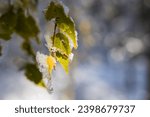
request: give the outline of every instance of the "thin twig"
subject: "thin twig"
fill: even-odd
[[[56,31],[57,25],[55,21],[54,31],[53,36],[53,41],[52,39],[53,43],[52,41],[52,46],[54,46],[54,44],[56,33]]]
[[[54,44],[56,34],[56,30],[57,26],[56,20],[55,20],[54,33],[53,34],[52,43],[52,47],[54,47],[54,46],[55,42]],[[51,55],[55,58],[56,58],[56,52],[54,51],[52,51]]]

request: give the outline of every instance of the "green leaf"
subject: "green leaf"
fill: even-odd
[[[12,4],[15,4],[15,7],[18,8],[29,9],[27,10],[33,11],[37,10],[38,1],[40,0],[16,0],[12,2],[14,3]]]
[[[59,62],[67,74],[69,73],[69,59],[67,58],[65,58],[65,56],[58,52],[56,53],[56,57]]]
[[[65,13],[64,8],[62,4],[58,2],[54,2],[52,1],[49,5],[47,9],[45,11],[45,16],[47,20],[52,20],[54,18],[56,21],[56,23],[60,31],[72,40],[75,50],[76,49],[78,45],[77,42],[77,37],[75,29],[75,26],[73,21],[71,17],[67,16],[69,15]]]
[[[34,60],[35,58],[35,54],[33,50],[29,40],[25,40],[22,44],[22,48],[28,55],[33,57]]]
[[[36,65],[31,63],[27,63],[25,66],[25,75],[27,78],[29,80],[33,82],[37,85],[44,87],[45,87],[45,85],[42,79],[42,75],[39,71]]]
[[[68,38],[63,34],[61,33],[57,33],[56,36],[51,38],[53,40],[54,37],[54,45],[52,45],[58,49],[56,50],[58,50],[63,53],[67,55],[69,55],[71,52],[71,50]]]
[[[65,15],[64,9],[62,5],[53,1],[49,4],[49,5],[47,9],[45,11],[45,18],[48,20],[52,20],[54,18],[60,18],[65,16],[66,14]]]
[[[12,6],[11,5],[7,12],[3,14],[0,18],[0,38],[4,39],[5,40],[9,40],[10,39],[13,32],[14,32],[15,24],[16,26],[16,21],[17,17],[13,10],[14,10]]]
[[[70,59],[69,57],[72,51],[72,48],[69,46],[71,45],[70,43],[72,42],[74,48],[77,49],[78,46],[77,41],[77,37],[76,33],[75,26],[73,19],[70,17],[69,16],[66,10],[61,2],[52,1],[49,5],[47,9],[45,11],[45,18],[49,21],[53,19],[55,20],[54,34],[51,39],[53,41],[49,41],[53,44],[49,44],[49,43],[46,45],[52,45],[52,47],[48,47],[51,52],[52,52],[52,56],[54,55],[62,66],[63,68],[66,72],[67,74],[69,71],[69,67]],[[57,31],[59,31],[59,33],[55,33]],[[58,30],[55,29],[57,28]]]
[[[18,13],[17,23],[15,29],[16,29],[16,33],[18,34],[25,39],[33,38],[37,38],[38,37],[39,29],[34,18],[30,15],[26,16],[23,10],[24,9],[19,9],[17,15]]]
[[[78,47],[77,41],[77,37],[75,29],[75,26],[73,21],[72,18],[65,16],[61,18],[57,18],[56,21],[57,25],[62,33],[66,34],[72,41],[75,49]]]

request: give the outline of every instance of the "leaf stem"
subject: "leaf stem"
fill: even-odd
[[[52,41],[52,47],[54,47],[54,46],[55,42],[54,44],[55,39],[57,26],[56,19],[55,20],[54,31]],[[56,52],[54,51],[52,51],[52,56],[56,58]]]
[[[56,33],[57,23],[55,21],[54,31],[53,35],[53,39],[52,42],[53,40],[52,45],[53,47],[55,43],[54,44]]]

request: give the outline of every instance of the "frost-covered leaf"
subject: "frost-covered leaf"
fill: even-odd
[[[19,9],[17,15],[18,15],[17,19],[17,23],[15,28],[17,33],[18,34],[25,39],[33,38],[37,38],[38,37],[39,29],[34,18],[30,15],[26,16],[23,10],[24,9]]]
[[[54,57],[50,56],[48,56],[46,60],[48,67],[48,72],[51,74],[52,71],[56,65],[56,61]]]
[[[69,16],[68,11],[68,10],[63,4],[63,3],[57,0],[53,0],[49,5],[48,7],[45,11],[45,18],[49,21],[51,21],[53,19],[55,20],[54,33],[50,40],[46,38],[47,46],[52,56],[57,59],[57,60],[62,66],[64,70],[65,70],[67,74],[69,70],[69,64],[73,57],[72,48],[74,47],[76,50],[78,46],[77,41],[77,34],[75,29],[75,25],[73,19]]]
[[[36,65],[31,63],[27,63],[25,66],[25,75],[27,78],[28,79],[33,82],[37,85],[44,87],[45,87],[45,85],[42,79],[42,76],[41,71],[40,73]]]
[[[75,49],[78,47],[77,40],[77,36],[74,23],[72,18],[70,17],[69,16],[67,12],[65,12],[63,4],[59,2],[56,2],[52,1],[49,5],[47,9],[45,11],[45,16],[47,20],[52,20],[54,18],[56,21],[56,23],[60,31],[72,40],[73,45]]]
[[[54,18],[60,18],[65,16],[66,15],[62,4],[60,2],[52,1],[49,5],[47,9],[45,11],[45,18],[48,20],[52,20]]]
[[[10,39],[12,34],[14,31],[15,26],[16,24],[16,20],[17,18],[15,12],[14,14],[14,10],[12,6],[11,5],[7,12],[3,14],[0,18],[0,38],[4,39],[5,40],[9,40]]]
[[[69,55],[71,52],[71,50],[68,38],[63,34],[62,33],[58,33],[55,35],[56,36],[51,38],[53,41],[53,38],[55,38],[54,41],[54,45],[53,46],[57,48],[60,52],[62,52],[67,55]]]
[[[51,73],[54,68],[56,65],[56,61],[54,57],[45,55],[39,52],[37,52],[36,56],[36,60],[38,64],[39,71],[42,73],[43,77],[43,78],[50,79],[51,79]]]
[[[63,56],[61,53],[57,52],[56,55],[56,57],[59,62],[67,74],[68,74],[69,70],[69,59]]]
[[[57,18],[56,21],[57,25],[62,33],[66,34],[72,41],[75,49],[78,47],[77,40],[77,35],[75,30],[75,26],[73,21],[71,17],[69,17],[65,16],[61,18]]]

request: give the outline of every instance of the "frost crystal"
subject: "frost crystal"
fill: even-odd
[[[74,55],[72,52],[69,56],[70,63],[73,59]]]
[[[49,93],[52,93],[53,92],[52,81],[51,80],[47,80],[47,84],[46,82],[47,86],[47,89]]]
[[[77,48],[78,46],[78,34],[76,30],[75,32],[75,36],[77,43]]]
[[[49,56],[42,54],[39,52],[37,52],[36,56],[36,60],[38,64],[39,70],[41,72],[43,76],[43,78],[50,79],[50,75],[48,71],[47,57]]]
[[[51,50],[50,46],[51,48],[52,46],[52,42],[49,35],[45,35],[46,44],[46,48],[47,47],[50,52]]]
[[[39,70],[42,74],[44,83],[45,83],[49,92],[52,92],[53,89],[51,85],[51,72],[53,68],[54,68],[56,64],[56,61],[52,56],[48,56],[43,54],[39,52],[37,52],[36,57],[36,62],[37,60]]]

